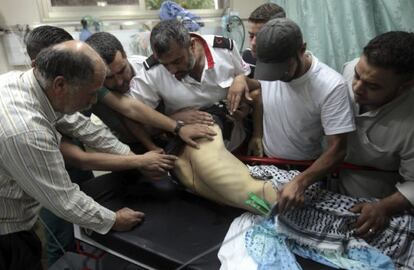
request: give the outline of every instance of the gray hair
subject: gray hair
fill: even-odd
[[[50,82],[58,76],[63,76],[72,86],[81,85],[85,85],[91,81],[95,72],[95,66],[92,59],[87,54],[80,52],[75,52],[71,50],[56,48],[56,46],[51,46],[41,51],[37,56],[35,62],[37,71],[46,82]]]
[[[175,41],[181,47],[185,48],[189,48],[191,41],[190,35],[188,30],[182,23],[177,20],[166,20],[160,22],[152,29],[150,39],[151,48],[158,56],[163,54],[169,51],[171,46],[171,41]]]

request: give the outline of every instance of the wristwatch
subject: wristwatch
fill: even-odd
[[[185,124],[183,121],[179,120],[177,120],[176,123],[176,127],[174,129],[173,133],[176,135],[178,135],[180,130]]]

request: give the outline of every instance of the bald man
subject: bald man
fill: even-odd
[[[0,88],[2,92],[0,99],[0,174],[0,269],[41,269],[41,245],[32,228],[37,219],[41,206],[45,207],[57,215],[69,221],[102,234],[106,233],[111,229],[122,231],[129,230],[143,219],[144,214],[127,208],[114,212],[100,205],[79,190],[78,186],[72,183],[65,169],[63,160],[59,147],[61,137],[60,133],[77,138],[100,151],[115,154],[131,154],[129,147],[121,143],[106,128],[93,125],[89,120],[81,116],[77,111],[86,109],[96,102],[97,90],[101,87],[106,75],[106,65],[97,53],[87,45],[78,41],[67,41],[41,51],[36,58],[34,68],[24,72],[13,71],[0,76]]]

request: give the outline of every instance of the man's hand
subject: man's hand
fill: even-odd
[[[301,175],[299,173],[299,175],[295,177],[292,181],[286,184],[283,188],[278,194],[278,201],[279,213],[283,213],[292,208],[298,207],[304,203],[304,192],[306,188],[302,183],[301,179]]]
[[[244,97],[249,101],[252,101],[252,98],[250,97],[249,88],[244,75],[237,75],[233,81],[233,82],[228,91],[227,99],[228,103],[229,109],[230,114],[233,114],[238,108],[244,93]]]
[[[202,124],[211,126],[214,125],[214,121],[212,115],[206,112],[201,111],[193,107],[188,107],[190,108],[185,108],[174,113],[174,114],[170,115],[171,118],[175,120],[180,120],[184,122],[186,124]]]
[[[139,156],[139,161],[138,168],[151,175],[164,175],[167,171],[172,169],[174,167],[174,163],[177,159],[177,157],[173,155],[169,155],[163,154],[163,149],[158,151],[149,151],[144,154]]]
[[[355,223],[351,225],[355,228],[356,235],[362,238],[369,238],[374,236],[378,233],[382,231],[388,224],[390,220],[390,217],[384,207],[381,206],[379,202],[374,202],[372,203],[365,203],[355,204],[350,210],[351,212],[356,213],[360,213],[360,215]]]
[[[233,121],[238,122],[240,122],[244,120],[250,112],[251,110],[250,105],[244,102],[241,102],[239,106],[231,115],[227,115],[227,119],[228,118]]]
[[[150,151],[155,151],[161,153],[161,154],[165,154],[164,149],[155,144],[150,144],[152,145],[147,146],[147,150]]]
[[[249,142],[248,146],[247,155],[261,157],[263,157],[264,154],[262,153],[264,152],[263,147],[262,138],[260,137],[252,137]]]
[[[112,229],[116,231],[126,231],[130,230],[135,226],[142,221],[145,215],[144,213],[130,209],[125,207],[121,209],[116,212],[116,219]]]
[[[193,140],[196,139],[201,138],[205,138],[209,140],[213,140],[213,138],[217,134],[207,126],[206,125],[198,124],[193,124],[189,125],[186,125],[182,127],[178,133],[181,139],[189,145],[193,147],[199,149],[199,145]]]

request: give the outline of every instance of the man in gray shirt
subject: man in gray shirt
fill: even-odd
[[[391,217],[406,210],[411,210],[414,203],[414,70],[414,33],[394,31],[382,34],[371,40],[364,48],[361,57],[346,64],[344,70],[344,76],[349,84],[354,102],[355,116],[357,131],[348,135],[348,147],[346,161],[356,164],[373,167],[381,171],[374,171],[364,170],[352,171],[344,170],[340,172],[339,187],[339,192],[356,197],[374,197],[381,200],[373,203],[366,203],[353,206],[350,210],[360,215],[355,225],[357,234],[363,237],[370,237],[381,231],[386,225]]]

